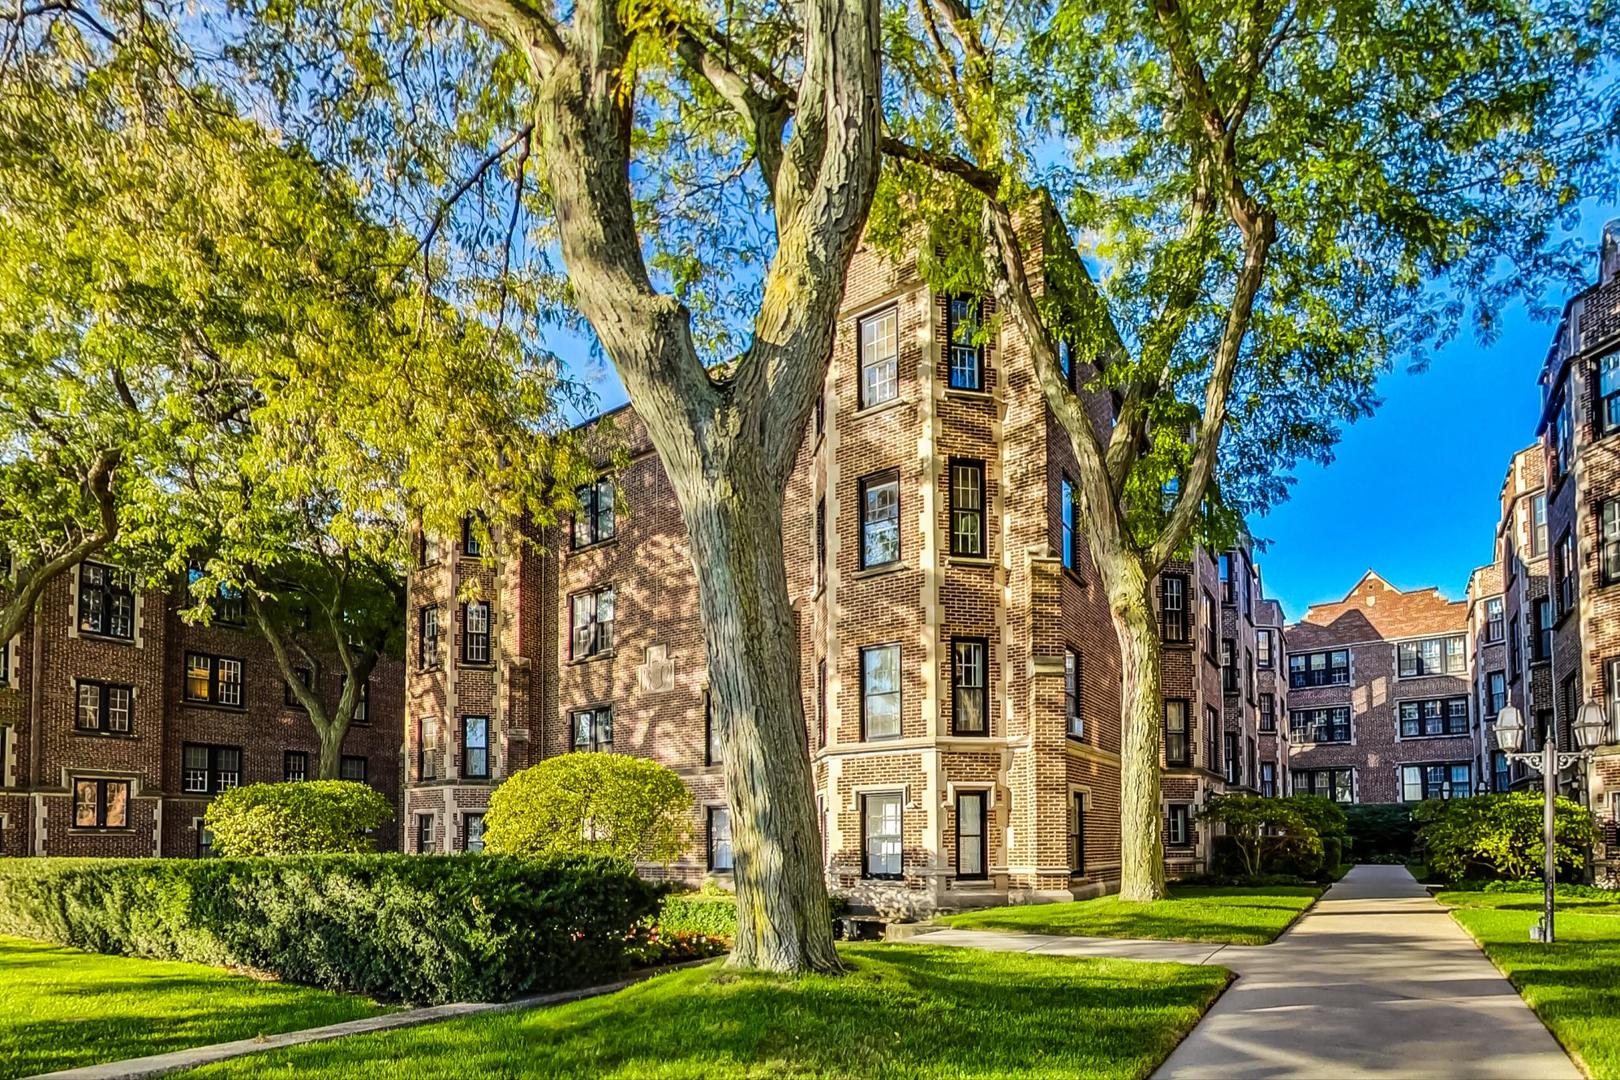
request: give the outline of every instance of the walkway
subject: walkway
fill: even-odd
[[[1240,976],[1156,1074],[1154,1078],[1337,1078],[1366,1077],[1579,1080],[1580,1073],[1543,1025],[1467,934],[1404,868],[1365,865],[1354,868],[1275,944],[1257,947],[1200,945],[942,930],[922,937],[923,942],[1070,955],[1091,955],[1220,964]]]

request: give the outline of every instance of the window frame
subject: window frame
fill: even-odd
[[[1349,648],[1334,648],[1289,654],[1289,688],[1294,689],[1308,689],[1326,686],[1350,685],[1352,678],[1351,654]],[[1327,657],[1325,663],[1318,669],[1312,662],[1317,657]],[[1340,653],[1345,658],[1341,668],[1334,660]]]
[[[479,560],[483,559],[483,543],[477,534],[473,514],[462,517],[461,530],[461,550],[460,554],[462,558]]]
[[[890,467],[860,477],[857,482],[857,500],[859,535],[857,550],[860,570],[868,570],[898,566],[902,562],[904,546],[901,525],[902,516],[900,474],[899,467]],[[888,516],[870,517],[869,493],[875,489],[892,485],[894,490],[892,517],[893,545],[893,557],[882,561],[871,561],[875,552],[869,548],[880,534],[875,534],[873,530],[881,528],[890,520]]]
[[[964,317],[956,311],[959,305],[970,310],[966,314],[967,325],[973,327],[975,337],[981,325],[978,313],[983,304],[975,298],[960,294],[946,296],[947,389],[982,393],[985,383],[986,351],[984,343],[959,342],[958,335],[964,324]],[[971,383],[958,382],[958,356],[971,359]]]
[[[1190,641],[1192,626],[1188,607],[1189,575],[1181,572],[1165,572],[1160,575],[1160,631],[1162,641],[1168,644],[1185,644]],[[1175,604],[1171,603],[1173,594],[1179,594]]]
[[[987,637],[968,635],[951,637],[951,732],[953,736],[972,737],[988,737],[990,733],[990,699],[989,642]],[[977,729],[963,726],[963,692],[977,689],[979,693]],[[964,677],[973,674],[972,665],[964,662],[962,651],[964,647],[971,650],[976,649],[978,654],[977,673],[979,681],[977,687],[963,682]],[[863,701],[865,687],[863,669]]]
[[[705,852],[707,872],[714,874],[733,874],[735,869],[735,859],[734,842],[729,813],[729,806],[716,804],[705,807]],[[725,864],[721,866],[716,856],[717,847],[723,843],[727,852]],[[717,817],[724,819],[724,836],[722,840],[716,827]]]
[[[462,605],[462,644],[460,660],[463,665],[486,666],[493,662],[493,616],[492,605],[489,600],[466,601]],[[482,614],[482,630],[474,631],[473,620],[476,611]]]
[[[415,816],[415,830],[416,850],[417,854],[425,854],[435,850],[435,846],[433,842],[433,832],[434,814],[418,813]]]
[[[570,550],[580,550],[613,540],[616,535],[616,490],[612,479],[604,477],[578,487],[574,492],[580,508],[574,515],[570,536]],[[604,508],[606,513],[606,530],[602,529]]]
[[[1276,717],[1276,693],[1263,692],[1258,695],[1257,710],[1257,732],[1271,734],[1277,732]]]
[[[613,707],[610,703],[569,710],[570,752],[611,752],[614,744],[613,733]],[[583,745],[579,735],[579,721],[584,716],[590,716],[590,739]],[[605,726],[600,722],[605,714],[606,720],[605,729],[608,735],[604,741],[600,736]]]
[[[99,776],[73,776],[71,780],[73,796],[70,806],[71,822],[70,831],[131,831],[135,828],[131,821],[130,809],[134,796],[134,784],[131,779]],[[92,785],[94,790],[94,823],[84,824],[79,821],[79,810],[81,805],[81,790],[84,785]],[[120,804],[123,820],[116,824],[108,822],[109,812],[112,802],[109,793],[115,787],[123,788],[123,797]]]
[[[1170,848],[1186,848],[1197,846],[1192,826],[1191,804],[1183,802],[1167,803],[1165,847]]]
[[[1596,512],[1599,559],[1599,583],[1603,588],[1620,582],[1620,498],[1609,498],[1601,501]]]
[[[868,880],[901,880],[904,876],[904,852],[905,794],[903,790],[861,792],[859,801],[861,845],[860,849],[861,867],[861,878]],[[896,833],[873,834],[871,830],[871,808],[874,800],[892,801],[896,811],[895,818],[898,828]],[[893,873],[872,871],[873,841],[887,839],[892,836],[896,845],[895,858],[899,869]]]
[[[1596,359],[1593,364],[1592,382],[1594,387],[1593,408],[1593,423],[1598,439],[1620,431],[1620,351],[1612,351]],[[1605,394],[1604,388],[1605,380],[1612,372],[1614,376],[1614,387]]]
[[[181,792],[187,795],[213,795],[241,786],[245,767],[245,754],[241,746],[192,742],[184,742],[182,746],[181,769]],[[202,787],[193,786],[190,773],[199,771],[186,760],[193,750],[205,752],[207,760]],[[233,753],[237,756],[235,770],[223,768],[221,763],[224,755]],[[233,772],[236,780],[227,783],[224,778]]]
[[[469,811],[461,814],[460,847],[463,854],[479,854],[485,850],[485,811]],[[474,842],[474,825],[475,821],[477,837]]]
[[[860,666],[860,718],[861,741],[866,742],[891,740],[901,738],[904,730],[903,649],[899,642],[891,642],[861,647],[858,654]],[[893,689],[874,692],[868,688],[868,655],[893,650],[895,655],[894,671],[895,681]],[[894,732],[890,734],[873,734],[870,729],[869,718],[869,701],[875,697],[890,697],[894,697]]]
[[[1078,574],[1078,550],[1077,485],[1067,474],[1060,474],[1059,504],[1060,534],[1059,560],[1064,569]]]
[[[1531,608],[1535,623],[1531,640],[1531,663],[1551,661],[1553,633],[1557,617],[1552,595],[1532,599]]]
[[[1464,798],[1474,793],[1473,766],[1467,762],[1448,761],[1442,762],[1403,763],[1399,767],[1400,802],[1404,804],[1428,801],[1435,798],[1443,799]],[[1467,770],[1466,789],[1459,795],[1455,789],[1457,769]],[[1413,799],[1409,798],[1412,782],[1409,778],[1409,772],[1417,770],[1419,798]],[[1429,770],[1446,770],[1438,783],[1433,780]]]
[[[984,461],[977,459],[952,456],[947,460],[949,524],[949,554],[955,558],[988,559],[988,523],[987,490]],[[977,507],[963,507],[958,494],[964,491],[958,483],[959,472],[976,479],[976,487],[972,489],[977,497]],[[959,526],[970,518],[976,520],[976,529],[966,532]],[[969,550],[962,544],[964,540],[970,541],[977,550]]]
[[[1471,734],[1472,726],[1468,697],[1464,695],[1448,695],[1439,697],[1401,699],[1395,702],[1396,734],[1401,741],[1464,736]],[[1457,719],[1454,706],[1462,704],[1461,730],[1454,730],[1454,723]],[[1439,731],[1428,731],[1431,720],[1438,721]],[[1410,705],[1416,714],[1409,718],[1406,714]],[[1432,716],[1428,706],[1436,706]],[[1415,726],[1413,731],[1408,731],[1409,723]]]
[[[442,630],[439,620],[439,607],[436,603],[418,607],[418,670],[425,671],[432,670],[442,665],[439,648],[442,637]]]
[[[369,784],[369,759],[363,755],[340,755],[339,779],[348,781]],[[359,777],[348,775],[350,766],[356,762],[360,764]]]
[[[78,633],[118,641],[134,641],[136,636],[136,591],[127,572],[104,563],[86,560],[79,564],[77,572],[78,589],[76,623]],[[87,581],[87,574],[99,574],[100,580],[94,583]],[[119,629],[125,625],[127,618],[127,629]]]
[[[1489,644],[1499,643],[1504,639],[1505,631],[1505,607],[1502,596],[1485,598],[1486,609],[1484,643]]]
[[[73,731],[77,734],[126,738],[135,736],[135,689],[131,685],[88,679],[75,679],[74,712]],[[85,689],[95,689],[97,699],[97,722],[93,727],[82,724],[84,695]],[[112,696],[115,691],[122,691],[125,696],[125,727],[119,728],[112,726]]]
[[[857,409],[861,411],[890,403],[899,399],[900,366],[899,313],[897,305],[890,305],[862,316],[857,321],[856,333],[857,369]],[[868,358],[867,328],[886,320],[890,322],[891,330],[888,339],[893,345],[892,351],[886,356]],[[868,370],[881,366],[892,368],[892,375],[877,384],[878,388],[887,384],[888,394],[875,399],[872,390],[877,387],[868,387]],[[875,336],[872,345],[878,345]]]
[[[1271,628],[1262,627],[1256,629],[1256,641],[1255,658],[1259,670],[1274,670],[1275,660],[1275,631]]]
[[[1302,745],[1340,745],[1354,742],[1355,726],[1351,706],[1344,704],[1294,708],[1289,709],[1289,729],[1290,741]],[[1342,716],[1343,738],[1336,737],[1332,734],[1340,729],[1340,712]],[[1316,737],[1324,729],[1330,734],[1327,738]],[[1312,737],[1303,737],[1301,733],[1308,728]],[[1311,717],[1308,721],[1302,723],[1300,717]]]
[[[1066,646],[1064,652],[1065,707],[1066,711],[1065,724],[1068,738],[1084,741],[1086,735],[1083,708],[1083,662],[1081,653],[1071,646]]]
[[[1355,766],[1321,766],[1290,770],[1290,794],[1320,795],[1339,805],[1355,805]],[[1347,798],[1343,800],[1337,799],[1338,783],[1341,773],[1346,781]],[[1315,780],[1321,776],[1326,776],[1326,785],[1318,785]],[[1307,778],[1306,790],[1301,790],[1300,778]],[[1327,788],[1325,795],[1321,790],[1322,786]]]
[[[464,714],[461,719],[460,730],[460,775],[462,779],[475,780],[488,780],[491,774],[489,716],[485,714]],[[472,738],[473,722],[481,722],[481,743],[473,743]],[[473,751],[482,751],[482,767],[477,770],[472,767]]]
[[[246,710],[245,662],[240,658],[186,650],[183,661],[182,699],[184,703],[238,711]],[[191,685],[194,671],[193,660],[207,661],[209,690],[206,696],[200,698],[194,694]],[[225,664],[235,665],[236,678],[233,684],[225,678]],[[236,701],[225,700],[224,689],[233,685],[236,691]]]
[[[1083,791],[1072,791],[1070,802],[1070,836],[1071,876],[1082,877],[1086,875],[1086,828],[1087,793]]]
[[[304,750],[284,750],[283,763],[283,783],[306,782],[309,774],[309,753]]]
[[[955,876],[958,881],[983,881],[988,879],[989,851],[989,811],[990,791],[982,788],[956,790],[953,801],[954,823]],[[962,844],[964,837],[979,840],[978,871],[963,871]],[[968,799],[977,800],[977,810],[973,818],[979,828],[977,834],[964,831],[963,801]]]
[[[574,662],[614,655],[616,608],[615,585],[603,583],[568,595],[569,637],[569,661]],[[589,597],[589,614],[585,623],[580,623],[581,600]],[[605,621],[601,617],[602,600],[605,596],[608,600],[609,616]],[[581,645],[582,631],[590,633],[587,647],[582,652]]]
[[[1193,733],[1191,729],[1191,717],[1192,705],[1189,699],[1178,697],[1164,699],[1162,711],[1165,761],[1167,767],[1190,767],[1192,763],[1192,751]],[[1171,725],[1172,706],[1179,706],[1181,725],[1179,731]],[[1172,746],[1177,745],[1171,737],[1179,735],[1180,754],[1172,753]]]

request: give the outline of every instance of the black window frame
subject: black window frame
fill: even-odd
[[[308,751],[292,750],[285,750],[283,762],[283,782],[289,783],[307,781],[309,774],[309,755]]]
[[[91,776],[74,776],[71,781],[73,794],[70,809],[71,830],[132,831],[130,809],[134,794],[134,782],[127,778]],[[95,821],[92,825],[79,823],[81,785],[94,785],[95,795]],[[118,824],[111,824],[107,819],[110,804],[109,791],[115,786],[123,788],[122,811],[124,820]]]
[[[1531,495],[1530,506],[1529,548],[1532,559],[1547,555],[1549,548],[1550,534],[1547,513],[1547,497],[1545,491]]]
[[[1070,807],[1071,842],[1070,846],[1071,862],[1071,876],[1086,876],[1086,807],[1087,793],[1080,791],[1071,792]]]
[[[1485,708],[1483,715],[1488,718],[1496,717],[1507,702],[1507,673],[1503,670],[1488,670],[1486,674],[1484,696],[1483,700]]]
[[[1184,848],[1196,846],[1196,839],[1192,826],[1191,804],[1182,802],[1167,804],[1165,844],[1167,848]]]
[[[900,471],[898,467],[890,467],[860,477],[857,484],[858,525],[860,530],[858,548],[859,568],[864,570],[898,566],[902,561],[904,548],[901,524],[902,517]],[[893,557],[873,562],[874,550],[870,547],[875,541],[874,529],[883,527],[889,520],[888,516],[870,516],[869,493],[872,489],[892,485],[894,490],[892,517]]]
[[[1488,644],[1494,644],[1502,641],[1505,634],[1505,606],[1502,597],[1486,597],[1486,612],[1484,641]]]
[[[435,604],[419,606],[418,613],[418,669],[423,671],[432,670],[440,666],[442,662],[439,655],[442,630],[439,620],[439,606]]]
[[[1596,511],[1599,558],[1599,585],[1606,587],[1620,582],[1620,497],[1601,500]]]
[[[419,813],[415,815],[415,830],[416,852],[421,855],[434,851],[433,832],[434,815]]]
[[[569,634],[569,661],[577,661],[612,655],[614,649],[616,610],[615,585],[605,584],[581,590],[568,596]],[[588,621],[582,625],[579,620],[581,598],[590,597],[590,612]],[[609,599],[609,618],[601,619],[602,598]],[[589,631],[588,645],[582,650],[582,631]]]
[[[1066,474],[1061,474],[1059,496],[1060,542],[1059,551],[1061,565],[1067,570],[1078,573],[1078,553],[1077,484]]]
[[[989,656],[989,641],[987,637],[967,635],[951,637],[951,729],[953,736],[988,737],[990,733]],[[971,701],[963,702],[962,691],[979,691],[977,728],[964,725],[964,707],[971,711]],[[965,664],[962,654],[962,648],[977,650],[978,661],[977,666],[978,685],[974,686],[962,680],[974,674],[972,664]]]
[[[1405,763],[1399,764],[1398,783],[1401,804],[1409,804],[1437,799],[1466,798],[1474,793],[1475,783],[1472,764],[1464,761]],[[1408,770],[1419,770],[1418,782],[1419,800],[1408,799]],[[1466,790],[1459,794],[1455,790],[1455,773],[1459,768],[1467,771]],[[1437,781],[1430,771],[1437,769],[1446,770]]]
[[[369,763],[368,758],[362,755],[341,755],[339,765],[339,779],[366,784],[369,784]],[[349,774],[353,771],[352,767],[355,763],[359,763],[358,776]]]
[[[73,730],[77,733],[117,737],[133,737],[135,733],[135,689],[131,685],[99,680],[75,679],[74,718]],[[122,729],[112,726],[112,698],[115,691],[124,692],[126,705],[126,724]],[[96,692],[96,725],[88,726],[83,723],[84,692],[88,688]]]
[[[1620,430],[1620,351],[1614,351],[1594,360],[1592,372],[1592,384],[1594,388],[1593,411],[1593,421],[1597,436],[1601,438]],[[1605,393],[1604,382],[1612,371],[1615,384]]]
[[[1238,694],[1241,690],[1241,670],[1238,665],[1236,643],[1234,638],[1221,638],[1220,664],[1222,671],[1223,692],[1227,694]]]
[[[1086,736],[1083,708],[1083,680],[1084,674],[1082,653],[1072,647],[1065,647],[1064,654],[1065,706],[1066,712],[1065,723],[1069,739],[1084,740]]]
[[[1178,572],[1161,573],[1160,602],[1160,627],[1161,639],[1168,644],[1185,644],[1190,640],[1192,623],[1188,607],[1189,575]]]
[[[1275,797],[1277,793],[1277,783],[1276,766],[1274,762],[1259,762],[1259,789],[1262,797]]]
[[[613,728],[614,724],[613,707],[610,703],[571,710],[569,714],[570,752],[611,752],[614,744]],[[581,741],[580,736],[580,719],[590,717],[590,739]],[[600,736],[605,727],[608,736],[604,739]],[[605,715],[606,725],[601,722]]]
[[[1204,623],[1204,646],[1206,655],[1210,661],[1218,663],[1220,631],[1219,620],[1215,617],[1216,601],[1214,596],[1207,588],[1202,590],[1203,604],[1202,614]]]
[[[187,742],[182,744],[181,770],[181,791],[186,795],[199,794],[212,795],[241,786],[245,767],[245,753],[241,746]],[[190,774],[198,770],[187,761],[193,750],[205,752],[207,764],[204,770],[203,787],[194,786]],[[229,760],[226,755],[235,754],[236,769],[225,768],[223,763]],[[234,773],[234,781],[227,783],[225,777]]]
[[[616,495],[613,481],[609,477],[579,486],[575,492],[580,508],[574,515],[570,536],[570,550],[579,550],[612,540],[616,535]],[[604,509],[606,516],[606,529],[603,520]]]
[[[464,714],[461,719],[460,728],[460,774],[462,779],[477,780],[489,779],[491,774],[489,716],[485,714]],[[471,736],[472,732],[472,722],[481,722],[480,728],[482,735],[481,745],[473,743]],[[473,755],[475,751],[481,752],[481,768],[473,768]]]
[[[463,665],[486,666],[493,662],[492,644],[493,640],[492,628],[493,618],[492,603],[487,600],[465,601],[461,606],[462,642],[460,661]],[[483,630],[475,632],[472,628],[472,618],[475,611],[482,613]]]
[[[959,341],[958,336],[964,325],[970,326],[974,332],[971,336],[976,336],[981,324],[979,312],[983,306],[978,298],[961,294],[946,297],[947,385],[948,389],[982,392],[985,384],[986,352],[984,343],[969,341],[965,343]],[[958,354],[972,358],[972,383],[958,383]],[[957,311],[959,306],[967,309],[965,315]]]
[[[1274,670],[1276,650],[1275,629],[1262,627],[1256,629],[1256,640],[1255,659],[1259,670]]]
[[[1349,705],[1339,704],[1290,709],[1290,740],[1298,744],[1324,745],[1335,744],[1348,744],[1354,740],[1354,724],[1352,711]],[[1311,733],[1309,738],[1304,734],[1307,730]]]
[[[735,854],[733,844],[733,837],[728,806],[720,805],[711,805],[705,808],[705,841],[706,871],[715,874],[733,874],[735,867]],[[716,850],[719,843],[724,843],[727,853],[726,865],[721,866],[716,857]],[[724,839],[720,839],[716,825],[717,815],[724,818]]]
[[[1164,744],[1166,767],[1190,767],[1192,763],[1192,746],[1194,735],[1192,728],[1192,703],[1188,698],[1172,697],[1164,700],[1162,711],[1163,716]],[[1179,731],[1171,725],[1172,706],[1179,706],[1181,726]]]
[[[861,793],[859,802],[861,847],[860,846],[861,878],[869,880],[901,880],[904,875],[904,847],[905,795],[903,791],[873,791]],[[892,800],[896,807],[899,830],[895,835],[899,846],[896,855],[900,870],[893,873],[871,871],[872,852],[871,844],[874,837],[870,830],[870,806],[874,799]],[[884,838],[891,834],[883,833]]]
[[[135,589],[128,573],[103,563],[84,560],[78,567],[78,592],[77,628],[79,633],[120,641],[134,641],[137,628]],[[93,574],[100,579],[93,582],[87,579]]]
[[[1399,738],[1403,740],[1461,736],[1470,734],[1472,726],[1467,696],[1449,695],[1441,697],[1406,699],[1398,700],[1395,704],[1396,727]],[[1456,707],[1461,704],[1460,717]],[[1430,730],[1431,726],[1438,730]]]
[[[1351,669],[1350,650],[1346,648],[1319,650],[1289,654],[1289,686],[1293,689],[1305,689],[1324,686],[1348,685],[1351,681]],[[1316,657],[1327,657],[1326,662],[1318,669],[1313,663]],[[1339,656],[1344,657],[1342,666],[1336,662]]]
[[[990,791],[982,788],[956,790],[953,802],[954,816],[955,874],[956,880],[973,881],[988,880],[989,850],[989,809]],[[974,837],[973,833],[964,831],[963,799],[977,799],[978,807],[974,819],[978,825],[979,855],[979,870],[972,872],[963,871],[962,842],[964,837]]]
[[[1551,660],[1553,630],[1556,623],[1556,612],[1551,595],[1532,599],[1532,612],[1536,623],[1531,641],[1531,663],[1546,662]]]
[[[947,461],[949,520],[949,552],[953,558],[988,558],[987,497],[985,466],[983,460],[951,456]],[[971,490],[977,497],[977,507],[963,507],[960,496],[966,492],[958,482],[959,471],[966,477],[972,477],[977,482]],[[964,531],[959,525],[976,521],[976,528]],[[970,540],[976,550],[969,550],[961,543],[965,540]]]
[[[1355,801],[1354,766],[1325,766],[1310,768],[1297,768],[1290,771],[1291,794],[1302,794],[1319,795],[1339,805],[1353,805]],[[1346,799],[1336,798],[1341,775],[1345,781]],[[1305,790],[1301,790],[1301,778],[1306,779]],[[1326,783],[1318,783],[1318,778],[1326,777]]]
[[[185,703],[234,710],[245,710],[247,699],[245,681],[246,663],[240,658],[188,650],[184,653],[182,677],[182,698]],[[191,683],[194,659],[207,661],[209,690],[206,696],[198,697],[193,692]],[[236,664],[236,701],[225,700],[224,688],[233,684],[224,679],[222,664]]]
[[[1276,694],[1267,692],[1259,693],[1257,707],[1257,730],[1262,733],[1273,733],[1277,732],[1276,717]]]
[[[477,524],[473,515],[463,516],[461,528],[461,558],[482,560],[483,556],[483,542],[477,534]]]
[[[460,845],[462,853],[482,853],[485,848],[485,812],[475,811],[461,814],[461,828]],[[475,821],[477,838],[474,842]]]

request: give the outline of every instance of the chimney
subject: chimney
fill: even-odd
[[[1620,277],[1620,219],[1610,220],[1604,227],[1600,243],[1599,284],[1606,284]]]

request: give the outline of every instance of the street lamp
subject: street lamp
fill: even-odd
[[[1591,748],[1601,742],[1607,724],[1603,707],[1590,699],[1580,709],[1571,726],[1577,748],[1573,753],[1558,752],[1556,731],[1543,732],[1543,745],[1540,753],[1524,750],[1526,726],[1518,710],[1510,705],[1503,708],[1495,719],[1494,732],[1498,748],[1509,761],[1534,762],[1539,757],[1543,782],[1544,816],[1544,908],[1542,922],[1531,930],[1532,939],[1551,944],[1554,940],[1554,897],[1556,866],[1555,825],[1555,806],[1558,770],[1592,757]]]

